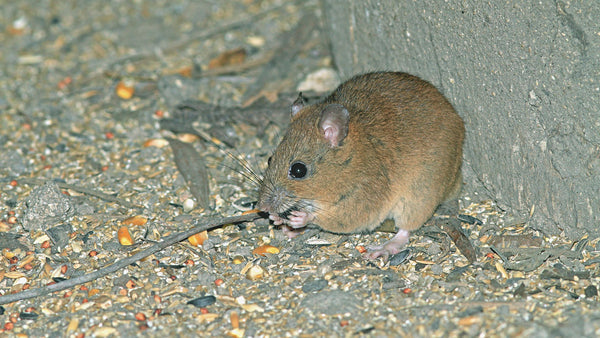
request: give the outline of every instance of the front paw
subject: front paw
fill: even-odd
[[[284,223],[284,219],[283,219],[276,214],[269,214],[269,218],[273,223],[275,225],[282,225]]]
[[[314,220],[314,216],[313,215],[303,211],[299,211],[295,210],[297,211],[292,211],[290,216],[288,218],[288,222],[287,220],[286,224],[293,228],[302,228],[306,226],[306,225]]]

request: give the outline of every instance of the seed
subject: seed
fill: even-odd
[[[130,280],[128,280],[127,284],[126,282],[126,287],[129,289],[131,289],[135,287],[136,287],[136,285],[134,281]]]
[[[145,142],[143,146],[146,147],[151,147],[162,148],[168,145],[169,144],[167,140],[165,139],[150,139]]]
[[[127,85],[122,81],[117,84],[116,89],[116,94],[121,98],[126,100],[131,98],[133,95],[135,91],[133,86],[129,85],[130,86]]]
[[[133,241],[128,229],[126,226],[121,226],[117,232],[119,243],[124,246],[128,246],[133,244]]]
[[[254,254],[260,255],[261,256],[265,256],[266,253],[274,254],[278,254],[280,251],[278,248],[267,244],[266,244],[256,248],[251,252]]]
[[[141,226],[146,224],[148,220],[146,217],[139,215],[135,215],[137,216],[130,217],[122,221],[121,220],[121,224],[126,225],[132,225]]]
[[[263,268],[257,265],[252,265],[247,271],[246,273],[246,277],[250,280],[255,281],[262,278],[264,276],[265,272]]]
[[[202,245],[205,240],[208,239],[208,235],[207,231],[203,231],[201,232],[196,234],[189,237],[188,236],[188,241],[194,246],[198,246]]]
[[[465,326],[469,326],[480,322],[481,320],[482,319],[478,316],[470,316],[462,318],[458,321],[459,326],[460,325]]]
[[[233,328],[234,329],[238,329],[239,327],[239,317],[237,313],[235,311],[230,314],[230,321]]]
[[[216,301],[216,297],[211,295],[201,297],[188,301],[186,304],[194,305],[195,307],[204,308],[215,303]]]

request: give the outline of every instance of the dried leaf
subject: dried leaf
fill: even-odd
[[[460,226],[460,222],[457,218],[451,218],[444,220],[440,220],[441,226],[444,231],[448,234],[455,244],[459,250],[467,259],[471,263],[475,262],[477,259],[475,250],[471,242],[463,232]]]
[[[208,208],[209,195],[208,174],[203,159],[191,144],[185,143],[173,138],[167,138],[172,149],[177,167],[184,178],[191,192],[198,202],[198,206],[204,209]]]

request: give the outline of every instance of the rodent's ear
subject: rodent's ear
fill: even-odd
[[[319,122],[319,126],[323,133],[324,138],[327,140],[331,147],[335,147],[340,146],[347,135],[348,131],[349,116],[349,112],[344,106],[337,104],[329,104],[322,110]]]
[[[291,107],[291,114],[292,118],[303,108],[306,102],[305,98],[303,97],[302,92],[300,92],[298,97],[293,103]]]

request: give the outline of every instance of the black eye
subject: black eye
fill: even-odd
[[[268,159],[268,165],[272,164],[271,163],[272,157],[271,155]]]
[[[301,162],[294,162],[290,167],[289,172],[289,176],[295,179],[300,179],[305,177],[307,173],[307,168],[305,164]]]

